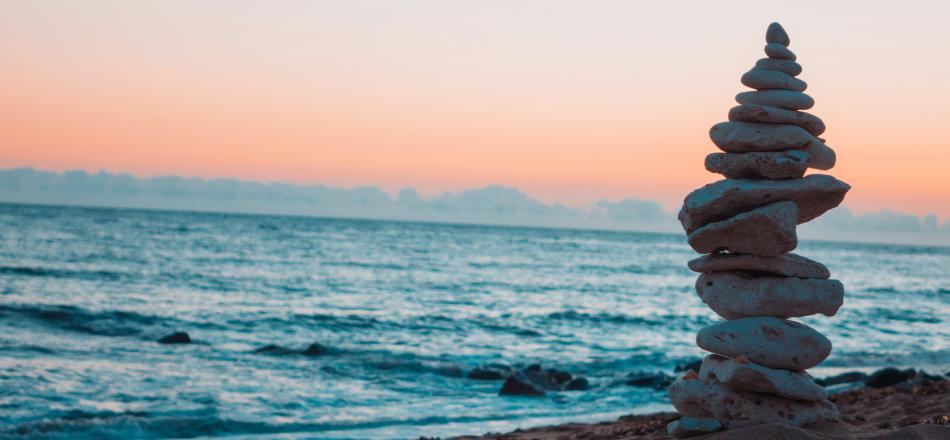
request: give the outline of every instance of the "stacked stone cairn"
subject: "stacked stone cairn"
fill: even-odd
[[[738,105],[729,111],[729,121],[712,126],[709,137],[722,152],[707,155],[705,169],[726,177],[689,193],[678,217],[688,235],[689,246],[704,255],[687,263],[691,270],[701,273],[695,285],[700,299],[725,320],[705,328],[696,336],[699,347],[712,353],[703,360],[700,371],[686,371],[669,388],[669,399],[683,417],[667,426],[671,435],[683,437],[760,424],[777,423],[799,426],[837,417],[837,408],[827,400],[827,393],[805,370],[822,362],[831,353],[831,342],[816,330],[788,319],[818,314],[834,316],[843,302],[844,289],[823,264],[789,252],[797,247],[796,225],[812,220],[840,203],[851,186],[826,174],[803,175],[807,168],[829,170],[835,165],[835,153],[819,137],[826,127],[819,118],[801,111],[811,108],[815,101],[804,93],[807,83],[795,77],[803,71],[789,47],[790,39],[779,23],[771,23],[766,33],[765,57],[740,78],[743,84],[755,90],[737,94]]]

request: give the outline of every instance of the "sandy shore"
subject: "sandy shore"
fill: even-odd
[[[839,408],[841,419],[836,422],[825,422],[802,428],[796,428],[780,425],[763,425],[722,432],[695,438],[704,440],[761,439],[773,440],[848,439],[902,440],[907,439],[950,440],[950,381],[945,380],[914,386],[901,385],[878,389],[858,389],[836,394],[830,398]],[[505,434],[490,434],[480,437],[462,437],[466,439],[504,439],[508,440],[563,439],[672,439],[666,432],[666,425],[679,417],[674,413],[656,413],[658,414],[624,416],[615,421],[592,424],[570,424],[533,428]]]

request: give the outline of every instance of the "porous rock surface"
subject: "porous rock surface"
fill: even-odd
[[[696,338],[698,346],[710,352],[733,358],[742,356],[755,363],[772,368],[800,371],[816,366],[831,353],[832,344],[826,337],[812,328],[798,322],[771,317],[760,316],[726,321],[701,329]]]
[[[836,165],[836,153],[819,137],[826,130],[823,120],[804,111],[814,106],[814,100],[804,93],[808,85],[796,77],[803,71],[789,47],[790,38],[779,23],[771,23],[766,32],[765,57],[741,77],[741,83],[755,90],[739,93],[726,121],[710,128],[710,139],[723,152],[707,155],[705,169],[726,177],[687,194],[678,216],[693,250],[705,255],[689,262],[690,269],[700,273],[695,286],[702,301],[724,320],[701,329],[696,337],[697,346],[711,353],[696,370],[687,371],[669,386],[670,399],[683,418],[668,425],[668,432],[679,438],[750,426],[797,426],[838,417],[835,405],[828,401],[826,392],[805,370],[817,365],[831,354],[832,343],[815,329],[789,319],[817,314],[833,316],[844,303],[844,287],[823,264],[789,252],[797,247],[797,225],[811,220],[839,205],[851,186],[827,174],[806,175],[807,169],[829,170]]]
[[[735,215],[727,219],[705,225],[688,235],[688,242],[693,249],[701,253],[724,251],[744,253],[766,256],[777,256],[791,251],[797,246],[796,219],[798,218],[797,207],[793,202],[784,201],[774,203]]]
[[[726,319],[735,319],[759,316],[768,316],[782,318],[802,317],[817,314],[828,316],[834,316],[843,303],[844,289],[841,281],[822,279],[807,279],[777,276],[760,276],[740,271],[724,271],[701,274],[694,285],[700,297],[714,312]]]
[[[743,270],[755,272],[762,272],[789,277],[826,279],[830,278],[830,271],[823,264],[796,254],[789,253],[773,257],[766,257],[755,255],[731,253],[715,253],[701,256],[688,262],[688,266],[691,270],[701,273],[723,271]]]

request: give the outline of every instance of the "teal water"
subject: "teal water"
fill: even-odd
[[[696,276],[684,264],[695,256],[681,235],[88,208],[0,205],[0,437],[77,438],[156,438],[230,435],[293,438],[402,438],[502,431],[544,423],[606,420],[622,414],[669,409],[664,392],[624,385],[626,374],[639,371],[668,370],[703,353],[693,344],[695,332],[717,320],[692,290]],[[847,288],[846,303],[837,317],[803,319],[827,335],[836,346],[832,355],[815,373],[896,365],[950,368],[950,248],[818,242],[803,242],[796,252],[825,263]],[[501,383],[467,379],[468,370],[487,363],[522,365],[537,362],[589,378],[592,389],[527,398],[497,396]],[[253,350],[269,344],[300,350],[315,342],[327,348],[322,356],[266,355]],[[195,345],[160,345],[154,340],[176,330],[188,331]]]

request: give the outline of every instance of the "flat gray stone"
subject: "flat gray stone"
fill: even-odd
[[[773,58],[762,58],[755,63],[755,67],[764,70],[779,71],[792,76],[796,76],[802,73],[803,70],[800,64],[792,60]]]
[[[713,379],[704,378],[688,380],[681,378],[673,383],[668,390],[671,403],[684,416],[695,418],[711,418],[719,421],[727,428],[734,428],[771,423],[779,423],[796,426],[801,426],[822,420],[835,420],[838,415],[837,408],[830,402],[826,400],[815,402],[793,400],[767,394],[734,389],[726,386]]]
[[[751,88],[759,90],[774,89],[789,90],[801,92],[807,90],[807,83],[783,72],[754,68],[741,76],[741,83]]]
[[[766,42],[778,44],[786,47],[790,45],[790,39],[788,35],[782,26],[778,22],[774,22],[769,25],[766,34]]]
[[[807,372],[796,372],[785,370],[768,368],[741,358],[733,359],[714,354],[710,354],[704,359],[699,373],[699,377],[713,379],[733,389],[765,393],[789,399],[816,402],[826,400],[828,396],[826,389],[815,383],[813,378]]]
[[[710,138],[717,147],[726,152],[735,153],[775,151],[804,148],[814,142],[819,142],[816,137],[797,125],[748,122],[737,121],[719,122],[712,126],[709,132]]]
[[[745,356],[748,360],[770,368],[776,368],[797,371],[801,371],[816,366],[831,353],[832,344],[826,337],[808,326],[797,322],[771,317],[754,317],[726,321],[701,329],[696,338],[698,346],[710,352],[733,358]]]
[[[725,219],[755,208],[779,201],[794,201],[799,211],[798,225],[815,218],[838,205],[850,189],[849,185],[829,175],[812,174],[799,179],[771,180],[725,179],[704,186],[691,192],[685,199],[678,217],[686,232],[690,233],[706,224]]]
[[[793,202],[784,201],[774,203],[741,213],[727,219],[705,225],[688,235],[688,244],[699,253],[710,253],[724,250],[735,252],[767,256],[776,256],[792,251],[797,245],[796,227],[798,216],[797,206]]]
[[[759,276],[740,271],[725,271],[700,274],[695,284],[698,295],[717,315],[729,320],[760,316],[783,318],[801,317],[819,314],[834,316],[843,303],[844,287],[840,281],[824,279],[809,279],[775,276]]]
[[[705,168],[712,172],[721,174],[728,178],[775,179],[801,178],[808,167],[809,158],[808,154],[800,150],[787,150],[785,151],[736,153],[712,153],[706,156],[705,163]]]
[[[703,273],[738,270],[770,273],[782,276],[802,278],[827,279],[830,277],[830,271],[822,264],[813,260],[792,253],[771,257],[745,254],[727,253],[716,253],[702,256],[688,262],[688,267],[693,271]]]
[[[772,106],[753,104],[743,104],[733,107],[729,112],[729,121],[737,121],[767,123],[778,124],[789,124],[798,126],[806,130],[814,136],[818,136],[825,131],[825,125],[821,119],[811,114]]]
[[[766,55],[771,58],[794,60],[797,59],[796,55],[789,49],[787,47],[777,43],[767,43],[764,49]]]
[[[668,424],[667,429],[668,434],[677,438],[686,438],[710,433],[718,431],[723,428],[722,424],[718,421],[714,419],[685,417],[681,418]]]
[[[809,96],[801,92],[790,91],[786,90],[762,90],[760,91],[748,91],[737,94],[736,101],[741,104],[753,104],[766,105],[795,110],[805,110],[814,106],[814,100]]]

